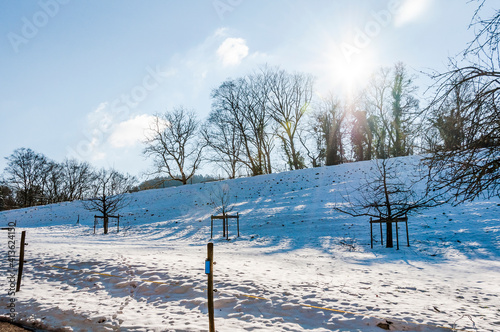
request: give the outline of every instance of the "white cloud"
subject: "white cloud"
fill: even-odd
[[[109,110],[109,102],[102,102],[91,112],[87,114],[87,127],[84,131],[84,137],[78,142],[74,148],[69,149],[69,152],[72,157],[90,161],[95,161],[104,160],[108,155],[102,150],[101,146],[107,133],[113,125],[114,116]]]
[[[111,134],[109,138],[109,142],[112,147],[119,148],[128,147],[132,147],[144,140],[145,132],[149,127],[154,118],[153,116],[144,114],[122,122],[116,125]]]
[[[221,27],[223,28],[218,28],[213,35],[216,37],[226,37],[228,35],[228,31],[229,31],[227,27]]]
[[[108,102],[101,102],[96,109],[87,115],[88,123],[93,132],[98,131],[105,131],[109,130],[110,126],[112,125],[114,116],[109,110],[108,107],[109,106]]]
[[[248,55],[249,49],[247,45],[245,40],[241,38],[226,38],[217,50],[217,54],[222,62],[224,66],[232,66],[240,64],[243,59]]]
[[[91,160],[94,161],[98,161],[105,160],[107,156],[107,154],[101,151],[95,151],[93,155],[91,156]]]
[[[417,20],[423,16],[427,11],[430,7],[432,0],[406,0],[401,6],[398,11],[396,15],[394,23],[396,27],[399,27]]]

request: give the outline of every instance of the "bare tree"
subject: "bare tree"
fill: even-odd
[[[432,110],[429,115],[429,120],[432,127],[438,131],[438,138],[431,152],[435,151],[438,149],[447,151],[460,149],[467,145],[465,133],[465,125],[467,120],[464,116],[467,111],[463,108],[471,101],[472,95],[471,86],[468,84],[463,84],[454,86],[453,92],[446,96],[445,100],[439,106],[439,108]]]
[[[214,209],[217,214],[225,215],[230,212],[231,212],[233,208],[231,200],[230,188],[227,184],[223,184],[215,188],[214,187],[210,193],[209,199],[209,203]]]
[[[315,113],[316,124],[320,131],[324,142],[324,152],[325,166],[334,165],[342,164],[345,160],[344,139],[344,134],[343,129],[346,113],[340,102],[334,96],[329,96],[329,98],[323,99],[318,112]]]
[[[267,102],[269,91],[269,83],[267,77],[262,73],[257,73],[246,77],[240,80],[243,91],[240,97],[241,110],[250,130],[251,136],[256,152],[254,158],[261,169],[262,174],[272,174],[271,153],[274,148],[274,137],[273,133],[274,129],[272,124],[270,111]]]
[[[366,216],[383,219],[387,221],[386,226],[386,244],[388,248],[393,248],[392,225],[392,221],[398,218],[401,218],[423,209],[440,205],[445,202],[442,191],[432,191],[426,184],[425,176],[409,174],[411,175],[403,178],[400,173],[404,170],[402,162],[397,159],[385,159],[374,161],[371,173],[367,174],[364,182],[358,187],[353,190],[358,195],[353,197],[350,193],[343,196],[343,202],[338,204],[334,208],[335,210],[355,217]]]
[[[500,51],[498,47],[500,40],[500,10],[496,9],[496,11],[492,16],[485,18],[481,17],[486,0],[476,0],[479,4],[474,14],[469,28],[474,28],[475,32],[475,37],[468,45],[464,52],[464,57],[473,56],[475,65],[492,69],[497,68],[500,61]]]
[[[354,105],[351,115],[351,124],[350,141],[351,141],[354,158],[355,162],[356,161],[372,160],[372,147],[373,141],[372,130],[370,124],[371,123],[367,116],[367,112],[363,110],[359,109],[355,109]]]
[[[242,85],[244,80],[231,80],[223,82],[218,88],[213,90],[211,95],[212,99],[212,110],[209,117],[212,121],[218,123],[217,126],[221,125],[230,127],[230,131],[239,137],[239,141],[241,145],[241,155],[233,155],[232,151],[226,151],[227,146],[223,146],[225,142],[219,139],[215,136],[209,141],[209,145],[212,149],[219,150],[224,150],[223,153],[230,152],[230,159],[236,159],[243,164],[250,169],[253,175],[257,175],[262,174],[262,169],[254,159],[254,150],[252,136],[249,125],[243,113],[241,104],[240,95],[244,93]],[[236,160],[232,163],[236,166]],[[220,131],[220,127],[216,130]]]
[[[408,73],[403,63],[400,62],[395,64],[393,71],[393,80],[391,93],[392,97],[392,111],[390,136],[392,148],[391,156],[395,157],[413,154],[417,111],[419,107],[419,101],[414,95],[417,89],[414,83],[415,77]]]
[[[6,175],[6,181],[14,192],[16,193],[16,200],[21,207],[26,207],[33,206],[38,203],[43,194],[42,189],[43,184],[42,180],[47,162],[47,158],[43,154],[37,153],[30,149],[22,148],[15,150],[10,156],[6,158],[8,162],[7,166],[4,171]]]
[[[277,130],[276,132],[282,143],[284,151],[287,157],[290,169],[294,170],[304,168],[305,166],[303,158],[300,153],[299,146],[296,141],[298,134],[299,126],[303,117],[311,102],[313,89],[313,80],[312,76],[298,73],[290,74],[283,70],[279,69],[270,69],[266,67],[262,69],[268,88],[268,94],[269,111],[271,116],[277,124]]]
[[[87,200],[83,201],[84,208],[90,211],[95,211],[102,214],[104,222],[103,221],[104,234],[108,234],[108,217],[114,214],[129,204],[129,200],[127,194],[131,189],[136,181],[136,179],[128,174],[124,175],[114,170],[102,169],[95,174],[91,189],[91,198]]]
[[[156,174],[161,174],[165,173],[173,180],[181,181],[184,186],[193,177],[200,166],[202,159],[202,152],[205,146],[199,139],[199,123],[194,112],[188,111],[183,107],[177,107],[172,111],[156,115],[144,142],[146,146],[144,150],[145,155],[154,158],[156,169]]]
[[[241,154],[243,149],[241,135],[239,130],[231,121],[231,113],[223,109],[221,110],[216,110],[211,112],[205,126],[202,130],[202,134],[205,140],[207,145],[212,153],[210,157],[208,157],[210,161],[218,164],[228,175],[230,179],[234,179],[238,171],[241,167]]]
[[[212,107],[211,118],[216,118],[221,117],[217,114],[224,114],[225,118],[225,124],[231,128],[231,132],[238,137],[241,145],[239,156],[233,155],[233,157],[238,157],[238,161],[247,167],[253,176],[272,172],[271,159],[271,152],[274,146],[272,136],[269,132],[269,126],[270,118],[266,106],[266,97],[265,84],[260,76],[247,76],[234,80],[223,82],[219,88],[215,89],[212,93],[213,102]]]
[[[389,157],[390,146],[389,133],[391,131],[390,124],[390,99],[391,87],[390,68],[386,68],[384,67],[374,74],[372,76],[368,83],[368,86],[364,92],[364,108],[366,109],[373,138],[374,158],[385,158]]]
[[[41,178],[42,184],[43,195],[45,198],[47,203],[55,203],[59,202],[64,201],[63,191],[65,179],[64,180],[63,166],[53,161],[48,161],[45,166],[45,168]]]
[[[64,200],[69,201],[84,199],[89,192],[91,183],[93,179],[94,173],[91,165],[87,162],[81,162],[74,159],[66,159],[62,164],[62,170],[64,178],[64,186],[63,190]]]
[[[500,195],[500,109],[499,105],[500,83],[500,58],[498,44],[500,40],[500,10],[496,10],[493,16],[485,19],[481,17],[481,11],[485,3],[481,1],[470,25],[476,30],[476,36],[464,51],[464,60],[468,64],[461,66],[454,60],[450,60],[450,70],[433,76],[436,81],[436,94],[426,111],[443,108],[456,93],[461,90],[466,90],[471,95],[461,102],[460,113],[461,119],[460,128],[463,132],[463,141],[459,148],[450,149],[438,149],[429,160],[431,170],[429,174],[431,182],[438,188],[447,188],[454,191],[456,202],[472,200],[481,195],[488,197]]]
[[[307,156],[309,158],[312,167],[320,167],[324,165],[326,148],[323,133],[320,127],[318,127],[317,120],[316,116],[311,116],[308,120],[306,128],[303,132],[299,132],[298,135],[300,142],[304,148]]]
[[[413,153],[415,134],[415,123],[417,118],[418,100],[414,95],[416,88],[414,84],[414,77],[408,73],[403,63],[396,63],[393,68],[382,68],[373,75],[369,82],[368,87],[365,91],[365,108],[368,112],[367,117],[371,130],[373,139],[375,156],[378,158],[384,158],[402,156],[408,155]]]
[[[347,113],[345,108],[335,96],[332,94],[326,98],[322,98],[318,104],[314,107],[314,111],[307,116],[307,122],[304,130],[299,130],[297,134],[302,145],[313,167],[319,167],[323,165],[337,165],[345,161],[344,137],[345,133],[345,121]]]
[[[500,72],[495,80],[491,75],[475,79],[470,76],[458,81],[454,79],[452,85],[443,95],[451,95],[456,88],[474,80],[474,90],[472,99],[465,103],[461,109],[460,128],[462,137],[460,146],[453,145],[453,149],[438,148],[429,159],[431,170],[429,174],[432,182],[439,188],[448,188],[455,191],[456,202],[470,201],[483,194],[487,197],[500,195],[500,113],[498,96]],[[438,98],[433,102],[438,102]]]

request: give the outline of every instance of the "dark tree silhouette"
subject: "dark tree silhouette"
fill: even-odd
[[[61,164],[64,179],[63,190],[64,200],[71,201],[84,199],[89,192],[94,173],[91,165],[87,162],[83,162],[72,159],[67,159]]]
[[[343,196],[343,203],[338,203],[334,208],[335,210],[355,217],[364,216],[372,217],[387,220],[386,227],[386,245],[389,249],[393,247],[392,226],[392,221],[398,218],[404,217],[423,209],[441,205],[446,201],[442,192],[430,190],[426,185],[425,176],[411,174],[407,177],[401,177],[400,174],[405,168],[403,161],[396,159],[383,159],[373,161],[372,172],[366,175],[365,181],[358,188],[354,188],[355,195],[349,193]]]
[[[442,149],[438,144],[435,152],[429,159],[430,170],[429,179],[437,189],[448,189],[453,191],[457,203],[474,199],[482,195],[487,197],[498,196],[500,191],[500,57],[498,45],[500,38],[500,10],[496,11],[492,17],[483,19],[480,14],[485,3],[483,0],[475,13],[471,26],[476,32],[476,37],[464,51],[464,58],[461,63],[468,62],[467,65],[460,65],[454,60],[450,60],[450,70],[444,73],[434,75],[436,82],[436,94],[426,111],[429,112],[446,107],[448,102],[453,99],[456,92],[466,90],[469,96],[460,102],[460,126],[461,144]]]
[[[319,110],[313,115],[315,119],[316,125],[321,136],[322,156],[324,159],[324,165],[328,166],[341,164],[345,161],[343,139],[343,123],[347,113],[339,101],[332,96],[323,100],[319,107]]]
[[[29,207],[39,203],[43,196],[43,189],[42,191],[44,173],[46,169],[47,159],[44,155],[36,152],[30,149],[21,148],[15,150],[10,156],[6,158],[7,162],[7,166],[4,171],[6,176],[5,180],[16,194],[16,200],[19,206],[24,207]]]
[[[367,112],[362,110],[353,110],[352,115],[352,119],[350,137],[355,161],[371,160],[372,156],[372,145],[373,141],[372,132],[370,125],[369,119],[367,117]]]
[[[128,175],[124,175],[114,170],[108,170],[102,169],[95,174],[92,186],[91,185],[92,198],[82,202],[85,209],[98,212],[104,217],[103,220],[104,235],[108,233],[108,216],[115,214],[117,212],[129,204],[129,200],[127,194],[131,189],[136,181],[135,178]]]
[[[6,185],[5,185],[3,181],[0,181],[0,211],[16,208],[16,203],[14,198],[13,191]]]

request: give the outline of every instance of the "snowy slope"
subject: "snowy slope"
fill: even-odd
[[[476,201],[455,207],[448,205],[430,209],[409,218],[410,247],[406,247],[404,227],[400,230],[401,250],[387,249],[377,241],[371,250],[369,225],[367,218],[352,218],[334,211],[333,204],[342,201],[343,194],[356,188],[373,166],[373,162],[363,162],[218,182],[141,192],[130,195],[131,205],[122,211],[121,232],[103,235],[101,229],[93,236],[93,213],[84,210],[79,201],[0,213],[0,224],[3,228],[11,221],[17,221],[16,233],[27,230],[28,247],[22,290],[16,294],[17,321],[49,329],[60,328],[65,331],[208,331],[204,266],[206,244],[210,239],[210,219],[213,209],[208,203],[210,193],[225,184],[229,186],[236,211],[240,214],[240,238],[236,239],[236,223],[231,221],[229,242],[222,238],[220,222],[216,224],[214,240],[215,246],[216,329],[223,331],[383,331],[377,324],[387,324],[392,330],[413,331],[449,331],[454,327],[471,331],[500,331],[500,203],[497,199]],[[418,168],[419,157],[401,158],[402,176],[410,177]],[[0,243],[2,257],[7,256],[7,238]],[[0,303],[4,309],[9,297],[3,294]],[[0,274],[6,275],[6,264],[1,263]],[[377,230],[374,239],[380,239]]]

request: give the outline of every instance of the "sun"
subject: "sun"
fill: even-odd
[[[374,52],[371,48],[362,49],[358,53],[353,55],[348,58],[335,47],[328,47],[322,60],[324,70],[321,74],[328,83],[330,89],[338,95],[341,95],[346,98],[353,98],[365,88],[372,74],[376,69],[376,64]]]
[[[348,97],[352,97],[364,89],[375,68],[373,57],[368,51],[356,55],[349,59],[337,58],[334,61],[331,74],[334,78],[343,94]]]

